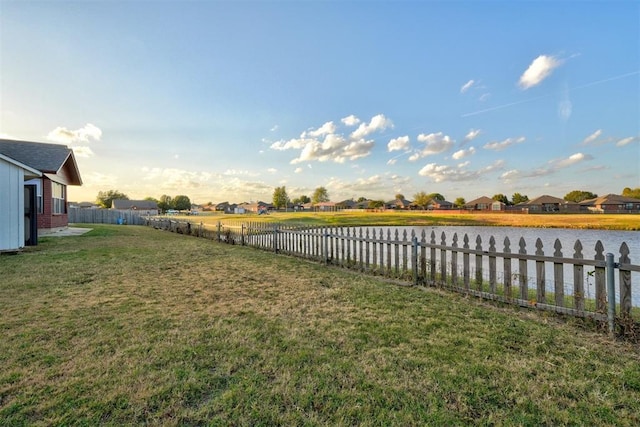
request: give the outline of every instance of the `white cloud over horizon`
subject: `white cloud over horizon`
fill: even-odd
[[[60,126],[49,132],[46,138],[50,141],[69,145],[81,143],[88,143],[92,141],[100,141],[102,136],[102,131],[96,126],[88,122],[85,126],[76,130],[70,130],[65,127]]]
[[[406,135],[398,138],[391,139],[387,145],[389,153],[390,152],[403,150],[404,151],[410,149],[410,141],[409,136]]]
[[[518,144],[523,142],[527,139],[523,136],[516,138],[508,138],[502,141],[493,141],[488,143],[483,146],[484,149],[496,151],[501,151],[515,144]]]
[[[588,136],[582,141],[582,145],[589,145],[595,143],[601,135],[603,131],[601,130],[603,129],[598,129]]]
[[[526,90],[537,85],[550,76],[553,70],[562,64],[562,61],[553,56],[547,55],[541,55],[534,59],[527,69],[520,77],[518,84],[523,90]]]
[[[429,178],[435,182],[440,183],[448,181],[454,182],[469,181],[477,180],[488,174],[501,169],[504,167],[504,160],[496,160],[495,162],[483,168],[476,170],[468,170],[463,167],[454,167],[446,165],[439,165],[435,163],[428,164],[419,171],[419,175]]]
[[[460,89],[460,93],[464,93],[466,92],[474,85],[475,81],[472,79],[468,81],[463,85],[462,85]]]
[[[442,153],[452,148],[455,143],[455,141],[448,136],[443,134],[443,132],[439,132],[435,133],[418,135],[417,139],[425,144],[424,148],[411,155],[409,158],[410,161],[414,161],[428,156]]]

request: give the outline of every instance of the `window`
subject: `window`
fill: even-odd
[[[52,214],[62,214],[66,213],[65,192],[65,186],[55,182],[52,182]]]

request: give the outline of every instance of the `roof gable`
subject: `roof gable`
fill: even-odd
[[[0,153],[34,169],[44,173],[60,175],[65,184],[72,185],[81,185],[82,183],[73,151],[64,145],[12,140],[0,139]]]

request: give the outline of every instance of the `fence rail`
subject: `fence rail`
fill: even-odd
[[[68,208],[68,221],[71,223],[82,223],[105,224],[118,224],[145,225],[146,222],[144,214],[131,210],[97,209]]]
[[[565,252],[560,241],[556,239],[552,252],[546,254],[541,239],[537,239],[532,250],[527,250],[527,243],[522,237],[513,245],[507,236],[499,247],[493,236],[485,244],[478,235],[473,241],[465,234],[461,239],[456,232],[451,236],[422,233],[377,228],[310,226],[253,222],[218,222],[212,229],[199,224],[167,218],[147,217],[146,225],[165,230],[202,237],[232,244],[238,244],[309,259],[324,263],[400,280],[417,285],[442,287],[487,299],[603,321],[612,319],[618,313],[618,325],[634,325],[640,309],[632,307],[632,272],[640,272],[640,266],[631,262],[628,244],[624,241],[616,251],[620,254],[617,261],[608,258],[602,243],[598,241],[595,246],[595,256],[591,259],[584,258],[581,240],[576,240],[570,254]],[[618,287],[613,291],[614,279],[608,279],[614,270],[618,272]]]

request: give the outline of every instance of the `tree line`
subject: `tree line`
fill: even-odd
[[[289,204],[298,205],[310,203],[316,204],[330,201],[328,190],[322,186],[316,188],[310,197],[306,195],[301,195],[291,199],[288,194],[285,185],[274,188],[272,203],[276,209],[285,209]],[[144,200],[155,201],[162,212],[170,209],[181,210],[191,210],[191,201],[187,195],[177,195],[173,197],[163,194],[159,199],[147,196]],[[111,208],[113,200],[118,199],[130,200],[127,195],[117,190],[99,191],[95,203],[104,208]],[[427,193],[422,190],[413,195],[413,204],[424,209],[433,202],[442,202],[446,200],[441,193]],[[529,201],[529,196],[516,192],[510,198],[501,193],[493,195],[492,199],[508,205],[515,205]],[[564,196],[564,200],[578,203],[590,199],[597,198],[598,195],[589,191],[579,190],[573,190]],[[640,187],[634,188],[624,187],[621,196],[640,199]],[[368,201],[368,208],[374,208],[384,207],[384,200],[372,200],[360,196],[355,202],[363,202]],[[464,197],[458,197],[452,202],[455,207],[462,208],[467,203]],[[394,200],[402,201],[406,200],[403,194],[397,193]]]

